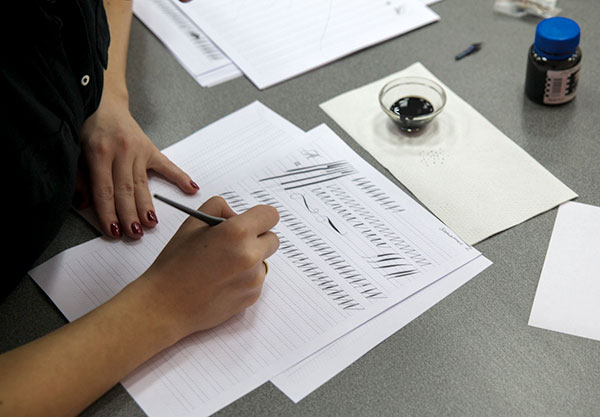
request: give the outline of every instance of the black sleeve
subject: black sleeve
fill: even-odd
[[[108,28],[101,0],[50,2],[43,0],[28,0],[24,2],[10,2],[9,12],[3,16],[2,21],[9,17],[18,28],[3,50],[0,69],[0,132],[3,142],[3,170],[7,187],[4,200],[4,237],[9,246],[6,272],[0,277],[0,299],[4,296],[33,265],[36,260],[57,234],[70,207],[75,187],[78,159],[80,151],[78,134],[82,124],[96,109],[100,102],[108,41]],[[81,84],[82,75],[88,75],[92,82]]]

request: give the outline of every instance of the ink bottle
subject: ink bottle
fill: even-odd
[[[570,102],[576,95],[582,56],[582,52],[579,46],[580,38],[580,27],[575,21],[562,17],[555,17],[541,20],[537,25],[534,43],[529,50],[525,87],[526,95],[534,102],[547,105],[557,105]]]

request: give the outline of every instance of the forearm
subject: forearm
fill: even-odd
[[[108,68],[105,72],[105,81],[104,94],[110,94],[126,97],[128,96],[126,82],[126,69],[132,13],[132,0],[103,0],[109,24],[111,39],[109,50]]]
[[[235,214],[221,197],[210,199],[199,208],[203,212],[229,220],[212,228],[196,219],[187,219],[147,271],[112,299],[80,319],[42,338],[0,356],[0,416],[68,416],[77,414],[142,363],[187,335],[216,327],[258,300],[266,274],[263,261],[277,251],[279,243],[276,234],[270,231],[280,219],[274,207],[256,206],[239,215]]]
[[[76,415],[146,360],[175,342],[177,338],[174,331],[159,317],[152,317],[152,309],[146,305],[149,301],[142,285],[134,283],[110,301],[87,315],[39,339],[0,356],[0,416],[20,416],[29,415],[60,416]]]

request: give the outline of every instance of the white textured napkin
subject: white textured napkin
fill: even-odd
[[[428,71],[422,64],[416,63],[405,69],[380,80],[343,94],[321,104],[321,108],[383,165],[437,216],[469,244],[474,244],[576,197],[577,195]],[[446,108],[423,131],[410,134],[401,132],[393,122],[384,114],[379,105],[378,94],[383,85],[393,79],[402,76],[419,76],[429,78],[441,84],[447,92]]]

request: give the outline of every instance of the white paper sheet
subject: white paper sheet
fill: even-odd
[[[273,383],[294,402],[298,402],[343,370],[380,343],[416,318],[492,264],[490,260],[481,255],[474,260],[413,295],[407,299],[385,311],[304,360],[271,379]]]
[[[133,11],[137,18],[144,23],[167,48],[190,75],[203,87],[211,87],[238,77],[242,74],[232,61],[226,56],[220,50],[193,21],[188,18],[177,6],[168,0],[136,0],[133,4]],[[419,0],[424,4],[429,5],[441,0]]]
[[[546,257],[538,285],[529,321],[529,325],[600,341],[600,207],[579,203],[569,202],[559,208]]]
[[[469,244],[474,244],[578,196],[440,81],[419,62],[404,70],[336,97],[322,104],[322,109],[384,166],[436,215]],[[411,134],[401,132],[379,107],[378,95],[380,90],[388,81],[403,76],[419,76],[432,79],[442,85],[447,95],[447,102],[443,111],[421,133]]]
[[[243,313],[214,329],[193,335],[154,357],[123,381],[123,385],[149,416],[209,415],[228,404],[369,319],[480,255],[475,249],[465,244],[444,225],[357,155],[325,126],[310,135],[298,135],[297,129],[257,102],[199,131],[164,152],[194,178],[203,178],[201,196],[185,196],[163,180],[153,178],[150,185],[151,191],[177,199],[190,206],[198,206],[209,195],[222,195],[238,213],[258,203],[273,205],[280,211],[281,221],[274,230],[280,236],[281,248],[271,259],[270,272],[259,301]],[[64,252],[32,271],[31,275],[71,321],[107,300],[146,269],[186,217],[178,211],[157,201],[156,206],[162,222],[139,241],[110,241],[99,238]]]
[[[306,0],[302,2],[274,2],[270,0],[256,0],[251,2],[210,0],[181,3],[177,0],[172,0],[209,36],[258,88],[265,88],[364,48],[415,29],[438,20],[439,16],[418,0],[349,0],[342,2],[315,0]]]
[[[163,43],[189,74],[201,85],[205,87],[210,87],[237,77],[241,75],[240,71],[184,13],[168,0],[134,0],[133,5],[133,12]]]

